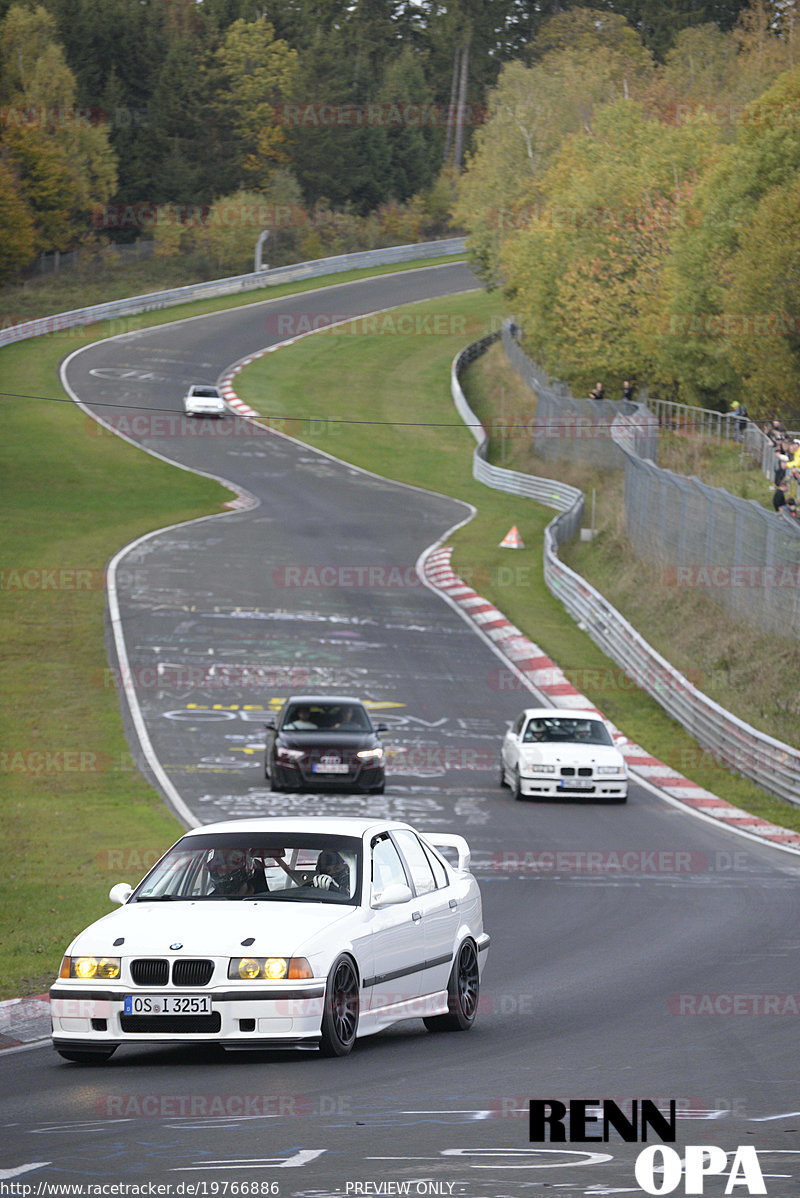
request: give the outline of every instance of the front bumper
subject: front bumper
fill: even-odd
[[[371,790],[385,784],[385,766],[353,767],[345,774],[314,772],[308,764],[302,763],[297,767],[276,763],[273,769],[276,782],[282,789],[321,789],[347,792]]]
[[[319,1042],[325,992],[324,979],[313,979],[308,982],[240,987],[204,988],[201,993],[212,997],[212,1012],[208,1015],[124,1015],[124,996],[137,993],[137,987],[125,986],[89,988],[84,984],[75,987],[61,981],[50,990],[53,1045],[57,1048],[90,1050],[130,1043],[211,1043],[240,1048],[268,1046],[313,1047]]]
[[[525,796],[559,798],[626,798],[628,790],[628,778],[620,776],[598,776],[588,779],[580,778],[579,782],[589,784],[577,786],[573,778],[550,775],[530,775],[520,774],[520,792]]]

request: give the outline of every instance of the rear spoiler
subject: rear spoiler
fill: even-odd
[[[471,852],[468,843],[462,836],[438,832],[425,832],[424,836],[435,847],[448,847],[456,850],[458,854],[458,869],[462,871],[468,871],[470,866]]]

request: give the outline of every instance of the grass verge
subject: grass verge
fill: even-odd
[[[383,475],[472,502],[479,512],[474,520],[454,536],[454,567],[535,641],[566,671],[576,685],[634,740],[690,778],[741,807],[786,826],[800,829],[800,811],[766,795],[747,780],[721,767],[645,693],[635,688],[569,617],[544,584],[541,560],[542,533],[554,512],[528,501],[490,490],[471,478],[473,439],[454,413],[447,382],[450,362],[461,347],[495,327],[503,302],[498,296],[471,295],[449,299],[448,313],[461,318],[458,335],[437,337],[348,337],[345,331],[315,336],[251,365],[237,378],[237,394],[257,409],[267,395],[280,398],[281,410],[306,423],[295,434],[305,442]],[[536,406],[516,391],[515,373],[487,355],[467,371],[466,384],[473,408],[489,425],[494,417],[525,426]],[[510,554],[498,545],[512,523],[518,526],[527,549]],[[506,464],[512,466],[523,442],[506,438]],[[423,316],[435,307],[430,303],[407,309]],[[366,423],[337,425],[337,418]],[[320,410],[320,396],[325,396],[326,410]],[[384,422],[377,437],[374,422]]]
[[[185,286],[223,276],[206,274],[199,278],[179,260],[162,260],[152,257],[138,261],[118,262],[100,259],[85,268],[64,270],[58,274],[29,279],[22,283],[6,285],[0,289],[0,310],[3,314],[2,327],[43,316],[109,301]],[[423,263],[415,262],[410,264],[401,263],[379,269],[382,273],[397,269],[411,269]],[[430,259],[430,263],[455,260],[451,256],[440,259]],[[357,277],[361,272],[349,272],[349,277]],[[310,286],[314,287],[319,280],[311,280]],[[299,289],[293,284],[286,284],[291,289]],[[367,268],[367,273],[374,273],[374,268]],[[328,276],[334,280],[343,276]]]
[[[220,485],[167,465],[113,436],[95,436],[97,426],[68,400],[58,381],[59,361],[81,345],[124,330],[114,321],[0,348],[3,383],[3,438],[0,447],[4,516],[0,540],[0,626],[3,639],[4,706],[0,722],[0,937],[0,998],[40,993],[51,984],[65,946],[80,929],[108,910],[108,887],[120,879],[135,881],[182,830],[132,764],[104,647],[104,571],[109,558],[124,544],[152,529],[221,510],[231,493]],[[315,288],[319,279],[218,301],[206,301],[125,319],[126,330]],[[333,285],[365,275],[385,273],[383,268],[331,277]],[[9,399],[9,395],[58,397],[67,402]]]

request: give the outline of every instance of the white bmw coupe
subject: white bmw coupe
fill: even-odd
[[[626,801],[628,790],[628,771],[624,757],[615,744],[608,727],[596,711],[546,708],[528,708],[521,713],[506,734],[501,749],[500,783],[511,787],[515,797],[550,798],[564,797],[600,799],[622,803]]]
[[[113,886],[109,897],[122,906],[83,930],[69,946],[50,994],[54,1047],[66,1060],[89,1063],[105,1062],[121,1044],[216,1044],[228,1049],[318,1049],[330,1057],[347,1055],[358,1037],[375,1033],[399,1020],[421,1017],[429,1031],[467,1030],[473,1025],[489,938],[483,929],[481,895],[469,868],[470,851],[463,837],[438,833],[421,835],[405,824],[361,818],[271,818],[233,821],[199,827],[184,835],[133,890],[126,882]]]

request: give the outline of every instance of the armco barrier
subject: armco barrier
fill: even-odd
[[[398,246],[342,255],[215,280],[105,303],[39,318],[0,330],[0,346],[73,327],[90,325],[96,322],[168,307],[196,300],[213,298],[351,270],[464,253],[464,238],[452,238],[419,244]]]
[[[761,732],[734,716],[697,689],[653,648],[601,594],[558,558],[558,547],[576,533],[581,522],[585,496],[578,489],[550,479],[538,478],[492,465],[486,461],[488,437],[463,394],[459,380],[462,369],[490,347],[497,334],[470,345],[455,358],[451,373],[451,390],[457,410],[479,443],[473,455],[473,476],[493,489],[532,498],[561,512],[546,528],[544,536],[544,575],[547,586],[596,644],[693,736],[710,755],[774,795],[800,806],[800,751]]]

